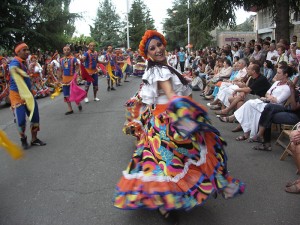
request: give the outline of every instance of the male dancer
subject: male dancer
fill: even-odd
[[[107,62],[107,67],[110,64],[112,71],[113,75],[115,75],[115,70],[117,62],[116,61],[116,57],[113,53],[113,49],[112,45],[108,45],[107,48],[107,52],[105,57]],[[114,82],[113,80],[114,78],[110,77],[110,75],[107,75],[107,85],[108,83],[107,91],[113,90],[117,90],[113,87]],[[116,81],[117,78],[115,78],[115,80]]]
[[[97,68],[98,58],[98,54],[96,50],[95,52],[95,44],[96,43],[92,42],[88,45],[88,51],[83,54],[82,61],[87,71],[92,77],[94,81],[93,82],[94,101],[98,101],[101,99],[97,98],[98,84],[98,72]],[[86,84],[85,89],[88,95],[88,93],[91,82],[88,82],[87,80]],[[87,104],[89,101],[88,96],[87,96],[84,100]],[[101,62],[99,63],[104,63],[105,65],[105,62]]]
[[[23,149],[28,149],[29,147],[27,140],[27,137],[25,133],[26,127],[26,115],[28,116],[31,123],[31,133],[32,137],[31,144],[33,146],[43,146],[47,144],[36,137],[39,130],[39,114],[38,105],[31,92],[31,83],[30,78],[27,72],[26,60],[29,54],[29,49],[27,45],[23,42],[16,45],[15,50],[16,57],[10,62],[9,69],[11,75],[10,80],[10,96],[11,106],[14,111],[14,113],[16,120],[20,137],[21,137],[21,142]]]
[[[70,95],[70,85],[73,78],[77,67],[78,70],[78,63],[77,59],[73,56],[71,54],[71,50],[70,48],[67,44],[63,49],[64,55],[65,56],[60,59],[60,70],[62,77],[63,88],[64,100],[66,102],[68,106],[68,111],[64,114],[67,115],[73,114],[73,110],[69,99]],[[78,107],[79,111],[82,111],[82,105],[79,103]]]

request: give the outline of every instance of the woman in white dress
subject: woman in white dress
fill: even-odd
[[[235,111],[233,116],[227,117],[220,117],[221,122],[233,122],[235,119],[239,122],[243,130],[244,134],[236,138],[237,141],[241,141],[251,138],[257,134],[259,121],[262,112],[267,103],[271,102],[271,103],[283,105],[290,95],[290,89],[288,84],[289,78],[292,74],[292,69],[287,66],[281,66],[277,71],[277,75],[278,79],[271,87],[267,92],[265,97],[258,99],[249,100],[242,105],[239,109]]]

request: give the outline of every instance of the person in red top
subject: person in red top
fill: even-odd
[[[84,66],[89,74],[93,79],[93,85],[94,97],[94,101],[98,101],[101,100],[97,97],[98,87],[98,72],[97,65],[98,63],[102,63],[105,64],[105,62],[99,62],[98,57],[99,56],[97,51],[95,51],[95,46],[96,46],[94,42],[91,42],[88,46],[88,51],[84,53],[83,58],[82,56],[82,61],[84,65]],[[90,82],[86,82],[86,86],[85,89],[88,95],[88,93],[90,84],[92,83]],[[87,96],[84,100],[87,104],[89,101],[88,97]]]

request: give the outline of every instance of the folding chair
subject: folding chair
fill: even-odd
[[[284,152],[282,154],[280,158],[281,161],[285,160],[285,158],[289,155],[293,155],[290,149],[291,144],[290,139],[290,135],[292,130],[297,129],[297,125],[299,124],[294,125],[296,126],[286,125],[281,125],[282,130],[279,136],[276,141],[276,143],[284,148]]]

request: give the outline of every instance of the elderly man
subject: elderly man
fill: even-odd
[[[43,146],[47,144],[37,138],[37,133],[39,130],[39,112],[37,103],[33,96],[31,92],[32,88],[30,78],[27,72],[26,60],[29,54],[29,50],[28,46],[24,43],[20,43],[16,45],[15,50],[16,57],[10,62],[9,69],[11,75],[10,80],[10,96],[11,106],[14,112],[19,133],[23,149],[28,149],[29,147],[27,140],[27,137],[25,133],[26,129],[26,115],[28,116],[31,123],[31,134],[32,138],[31,143],[32,146]]]
[[[245,80],[247,73],[247,59],[240,59],[238,62],[239,71],[234,80],[229,82],[222,82],[221,86],[216,98],[213,102],[208,104],[208,107],[209,105],[211,109],[220,109],[219,103],[220,104],[221,103],[227,107],[229,107],[230,104],[228,98],[233,95],[234,90],[240,87],[244,87],[246,82]]]
[[[267,60],[271,61],[273,65],[275,65],[277,61],[277,59],[279,56],[279,55],[276,49],[276,45],[273,43],[271,44],[270,45],[269,50],[267,54],[266,60]]]

